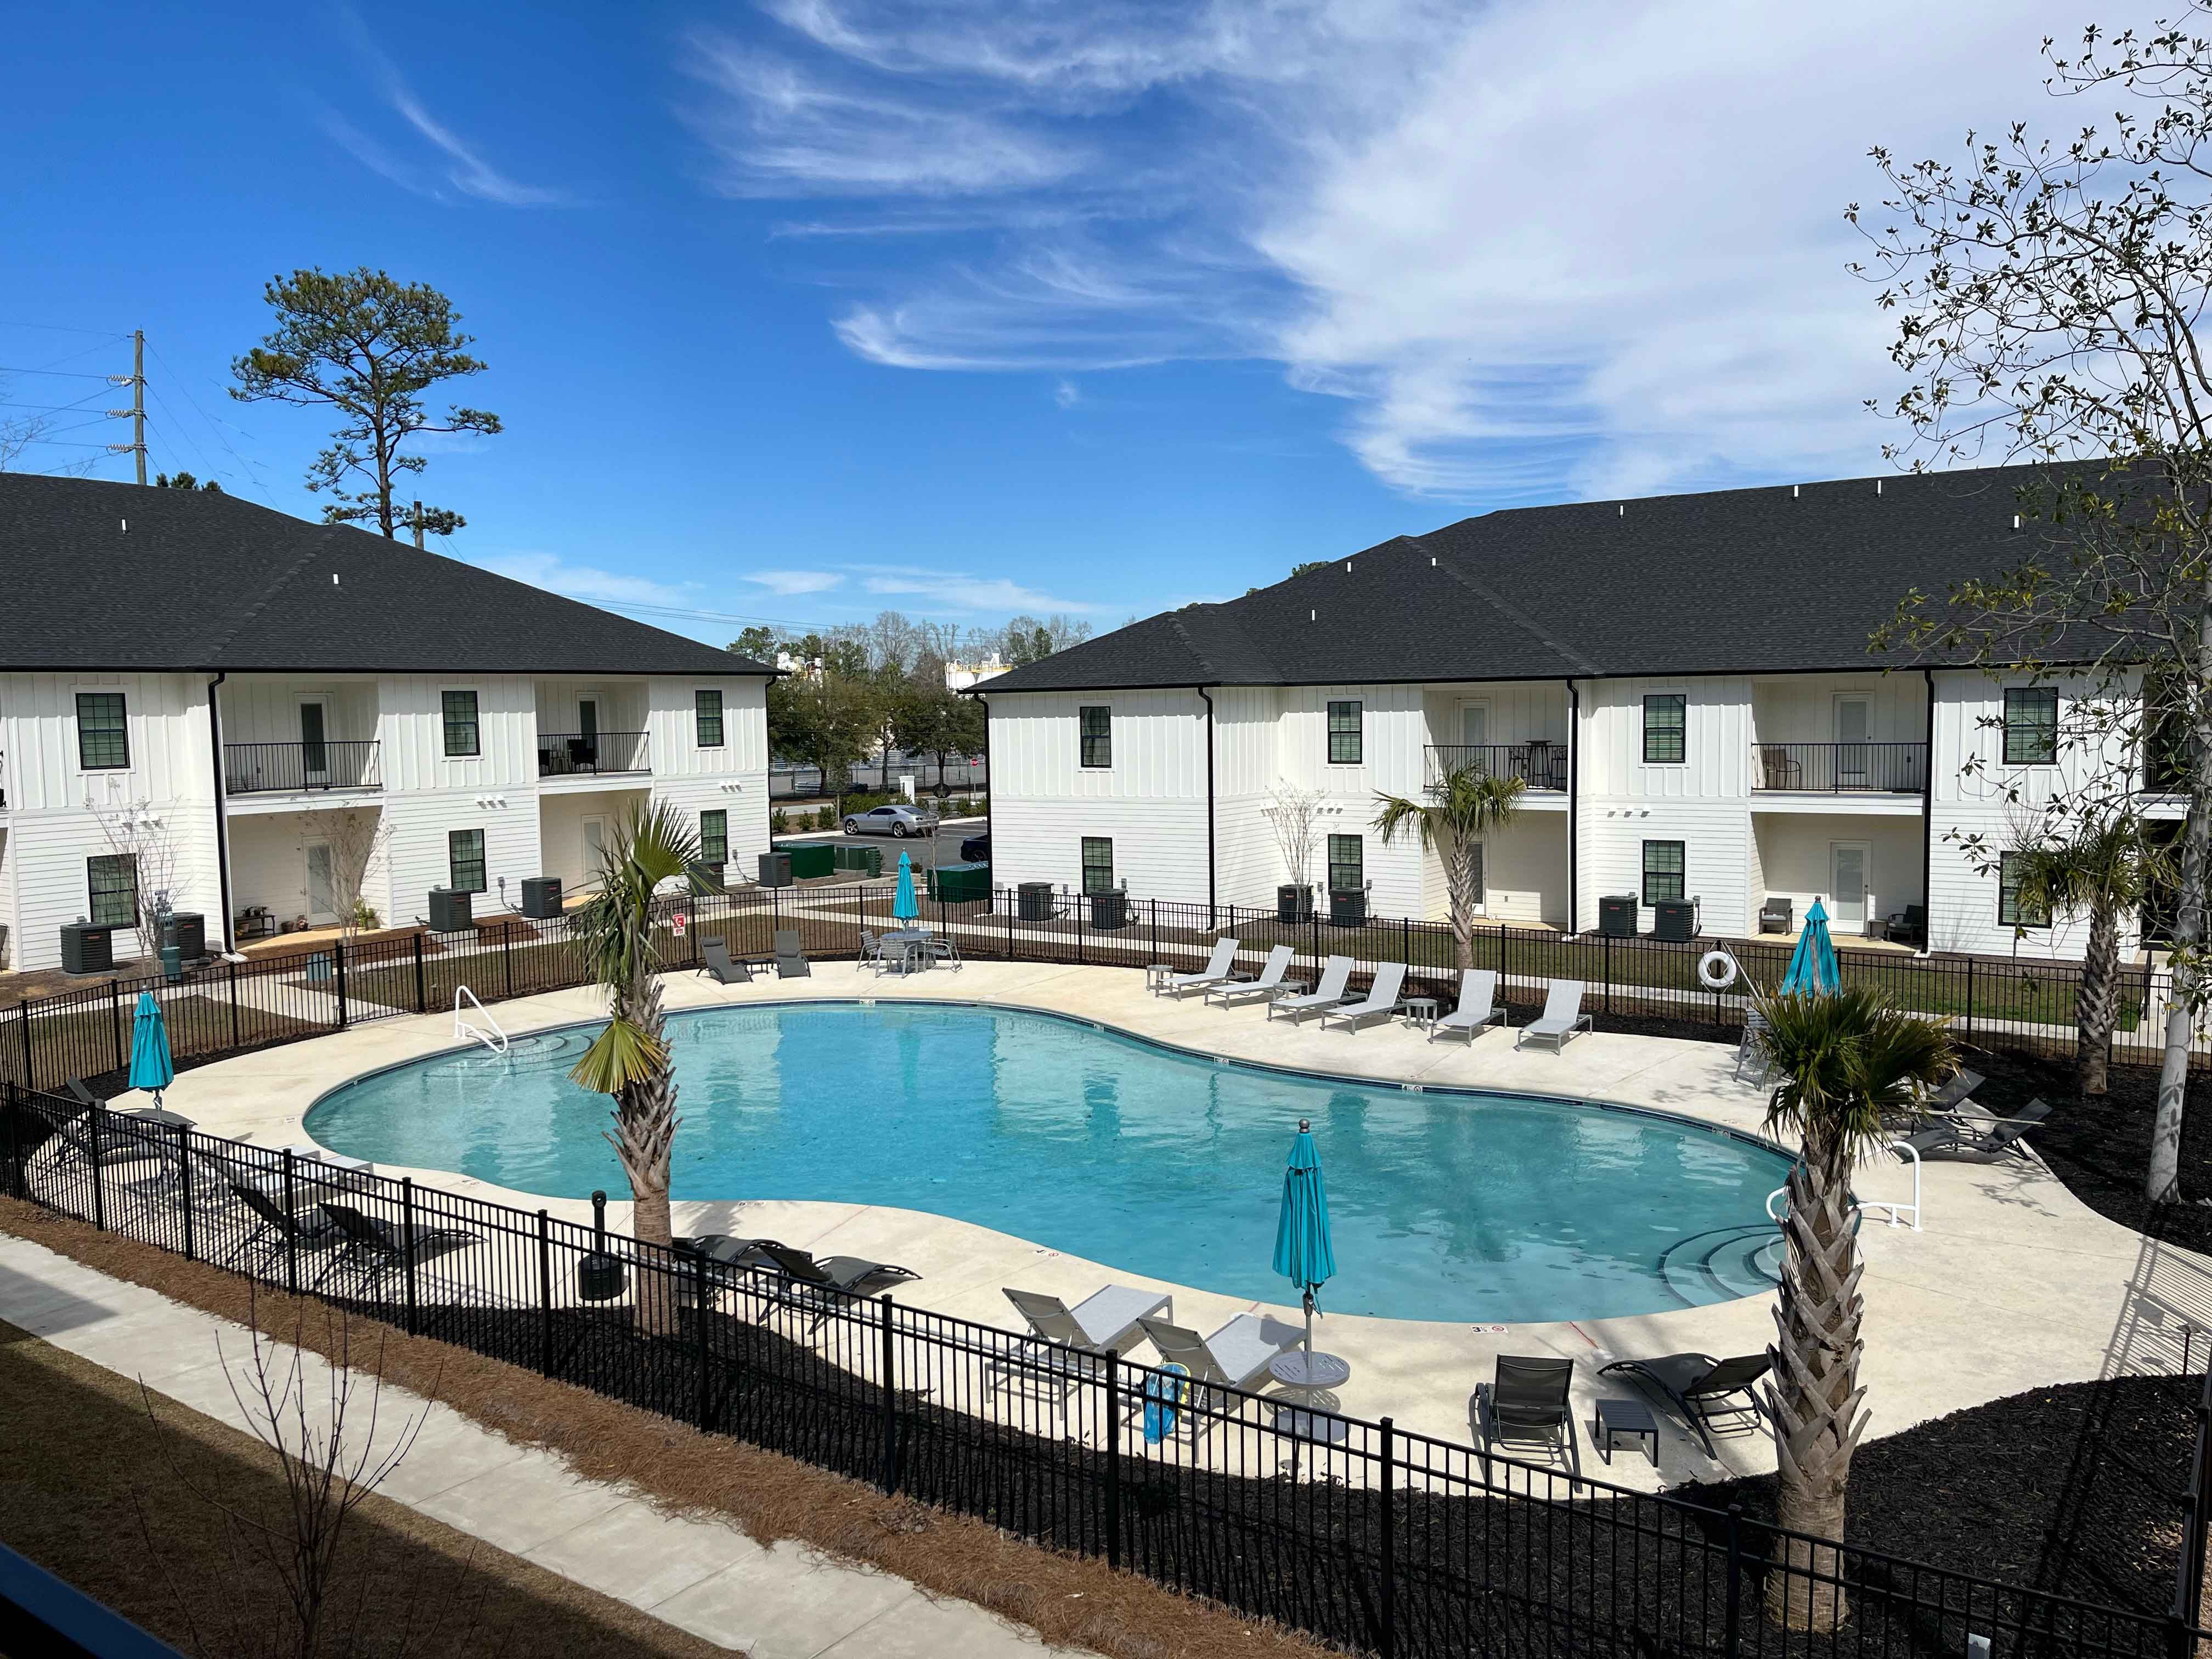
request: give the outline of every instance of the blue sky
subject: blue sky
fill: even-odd
[[[764,5],[108,6],[96,41],[68,8],[16,9],[9,24],[17,163],[0,183],[0,400],[111,407],[126,395],[77,375],[127,370],[127,330],[149,331],[154,461],[312,517],[301,477],[324,431],[316,414],[229,401],[228,362],[264,331],[263,282],[295,266],[374,264],[450,293],[492,368],[462,394],[505,417],[504,435],[434,450],[424,495],[468,516],[448,550],[577,596],[815,624],[885,608],[978,624],[1019,610],[1079,613],[1102,628],[1492,507],[1880,471],[1883,429],[1859,404],[1888,389],[1871,293],[1849,275],[1844,202],[1872,194],[1869,144],[1948,152],[1965,127],[2027,113],[2063,130],[2082,115],[2041,99],[2036,40],[2075,31],[2078,8],[2028,0],[1787,8],[1686,0],[1574,6],[1386,0],[1093,5],[1087,0],[769,0]],[[127,476],[127,459],[54,445],[17,463]],[[720,642],[738,624],[702,618],[667,623]],[[122,436],[96,425],[56,435],[78,444]]]

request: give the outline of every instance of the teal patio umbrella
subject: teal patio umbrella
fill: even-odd
[[[1827,926],[1827,913],[1816,897],[1806,915],[1806,923],[1781,985],[1782,994],[1830,994],[1840,988],[1839,969]]]
[[[1305,1320],[1304,1352],[1310,1365],[1312,1328],[1318,1289],[1336,1273],[1323,1176],[1309,1121],[1302,1119],[1292,1145],[1285,1172],[1273,1267],[1301,1289]]]
[[[903,851],[900,854],[896,884],[892,913],[896,919],[903,922],[911,922],[918,919],[921,914],[917,900],[910,856]]]
[[[173,1081],[174,1069],[161,1005],[150,992],[142,991],[134,1012],[132,1048],[128,1080],[131,1088],[152,1091],[157,1108],[161,1107],[162,1091]]]

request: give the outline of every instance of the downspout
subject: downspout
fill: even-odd
[[[983,711],[985,717],[983,757],[985,768],[985,781],[986,823],[984,834],[988,842],[991,831],[995,795],[995,778],[992,775],[990,714],[988,700],[971,690],[966,695],[972,696]]]
[[[1932,668],[1923,665],[1923,672],[1926,692],[1925,750],[1922,796],[1923,830],[1922,852],[1923,935],[1919,951],[1924,956],[1933,951],[1934,919],[1930,890],[1934,830],[1932,806],[1932,789],[1935,759],[1935,721],[1936,689]]]
[[[210,738],[214,790],[214,812],[221,910],[219,934],[226,954],[234,951],[231,889],[227,835],[227,810],[222,739],[220,719],[219,689],[227,680],[227,671],[219,671],[209,684]]]
[[[1205,685],[1199,685],[1193,688],[1206,702],[1206,842],[1209,915],[1209,928],[1218,923],[1218,902],[1216,860],[1214,720],[1215,709],[1212,698]]]
[[[1578,688],[1571,676],[1565,683],[1570,702],[1570,739],[1567,895],[1569,901],[1569,923],[1567,933],[1571,937],[1580,932],[1577,888],[1578,840],[1578,793],[1580,744]]]

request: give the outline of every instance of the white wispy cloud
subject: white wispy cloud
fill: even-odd
[[[744,574],[744,580],[762,586],[778,595],[801,595],[824,592],[842,586],[846,579],[840,572],[817,570],[764,570]]]
[[[471,561],[500,574],[551,592],[581,599],[635,605],[650,605],[697,609],[702,607],[700,592],[694,585],[672,585],[641,577],[570,562],[556,555],[530,550],[477,556]]]
[[[443,170],[447,181],[463,193],[479,199],[511,206],[562,205],[572,198],[563,191],[523,184],[493,167],[449,129],[432,117],[410,90],[395,78],[386,89],[391,105],[413,129],[441,149],[455,164]]]
[[[1073,381],[1062,377],[1056,383],[1054,392],[1054,403],[1062,410],[1073,409],[1082,401],[1082,392]]]
[[[933,212],[963,227],[836,303],[824,320],[857,356],[913,370],[1083,372],[1208,356],[1273,360],[1295,387],[1343,403],[1340,439],[1373,474],[1404,492],[1469,501],[1609,494],[1878,467],[1881,431],[1860,408],[1890,386],[1874,295],[1844,270],[1858,246],[1841,209],[1878,194],[1866,149],[1879,142],[1910,155],[1955,153],[1964,133],[2026,116],[2063,134],[2100,112],[2044,100],[2039,43],[2077,30],[2080,0],[1863,0],[1856,6],[1776,8],[1750,0],[1591,0],[1571,15],[1531,0],[1472,6],[1428,0],[1065,1],[1050,8],[980,0],[764,0],[791,55],[769,58],[729,46],[699,120],[714,137],[722,187],[866,207],[854,220],[924,234]],[[2112,27],[2148,19],[2150,0],[2123,0]]]
[[[850,567],[862,577],[861,588],[872,595],[904,598],[932,611],[998,614],[1021,611],[1088,614],[1113,607],[1048,595],[1008,579],[914,567],[890,565],[863,565]]]

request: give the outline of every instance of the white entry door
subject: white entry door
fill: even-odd
[[[607,819],[600,815],[583,817],[581,822],[584,857],[583,882],[587,884],[596,882],[599,878],[607,837]]]
[[[1863,934],[1868,912],[1866,872],[1868,848],[1864,843],[1832,843],[1832,897],[1830,905],[1832,930],[1840,933]]]
[[[307,913],[311,924],[331,925],[338,921],[338,906],[332,848],[327,842],[310,842],[305,847]]]

